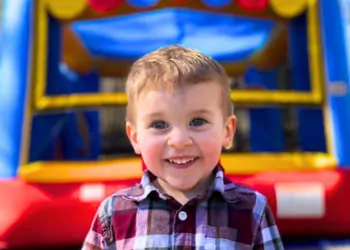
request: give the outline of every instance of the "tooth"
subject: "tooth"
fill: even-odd
[[[185,159],[169,159],[170,162],[176,164],[185,164],[194,160],[196,158],[187,158]]]

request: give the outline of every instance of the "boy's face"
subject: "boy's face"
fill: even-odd
[[[201,84],[189,85],[182,89],[171,93],[163,91],[146,91],[140,95],[135,106],[136,111],[135,124],[127,123],[126,129],[127,133],[136,153],[141,155],[148,169],[158,177],[158,182],[164,186],[179,191],[190,191],[208,179],[219,160],[222,148],[231,146],[236,125],[236,118],[232,116],[226,119],[223,114],[221,88],[219,84],[213,83],[203,83]]]

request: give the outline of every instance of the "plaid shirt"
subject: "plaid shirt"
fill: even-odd
[[[284,249],[281,240],[278,230],[266,199],[262,194],[239,185],[233,183],[225,177],[223,169],[219,165],[214,171],[216,176],[211,187],[205,196],[193,199],[183,206],[170,197],[158,191],[152,182],[155,177],[149,172],[145,171],[140,184],[116,193],[103,201],[94,219],[90,230],[87,235],[82,250],[102,250],[155,249],[243,249],[279,250]]]

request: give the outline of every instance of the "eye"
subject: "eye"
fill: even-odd
[[[198,127],[203,125],[207,123],[208,123],[205,119],[201,118],[197,118],[193,119],[190,123],[190,126]]]
[[[150,127],[152,128],[161,130],[162,129],[167,129],[169,126],[166,122],[162,121],[155,121],[151,123]]]

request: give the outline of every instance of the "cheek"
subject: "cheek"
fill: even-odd
[[[213,130],[209,131],[206,131],[208,132],[202,134],[198,134],[196,139],[197,143],[201,149],[202,152],[206,155],[210,157],[217,158],[221,154],[222,144],[222,135],[219,131]]]
[[[164,142],[160,136],[156,136],[148,134],[144,134],[139,137],[139,145],[141,153],[142,156],[145,161],[155,160],[161,156],[164,146]]]

